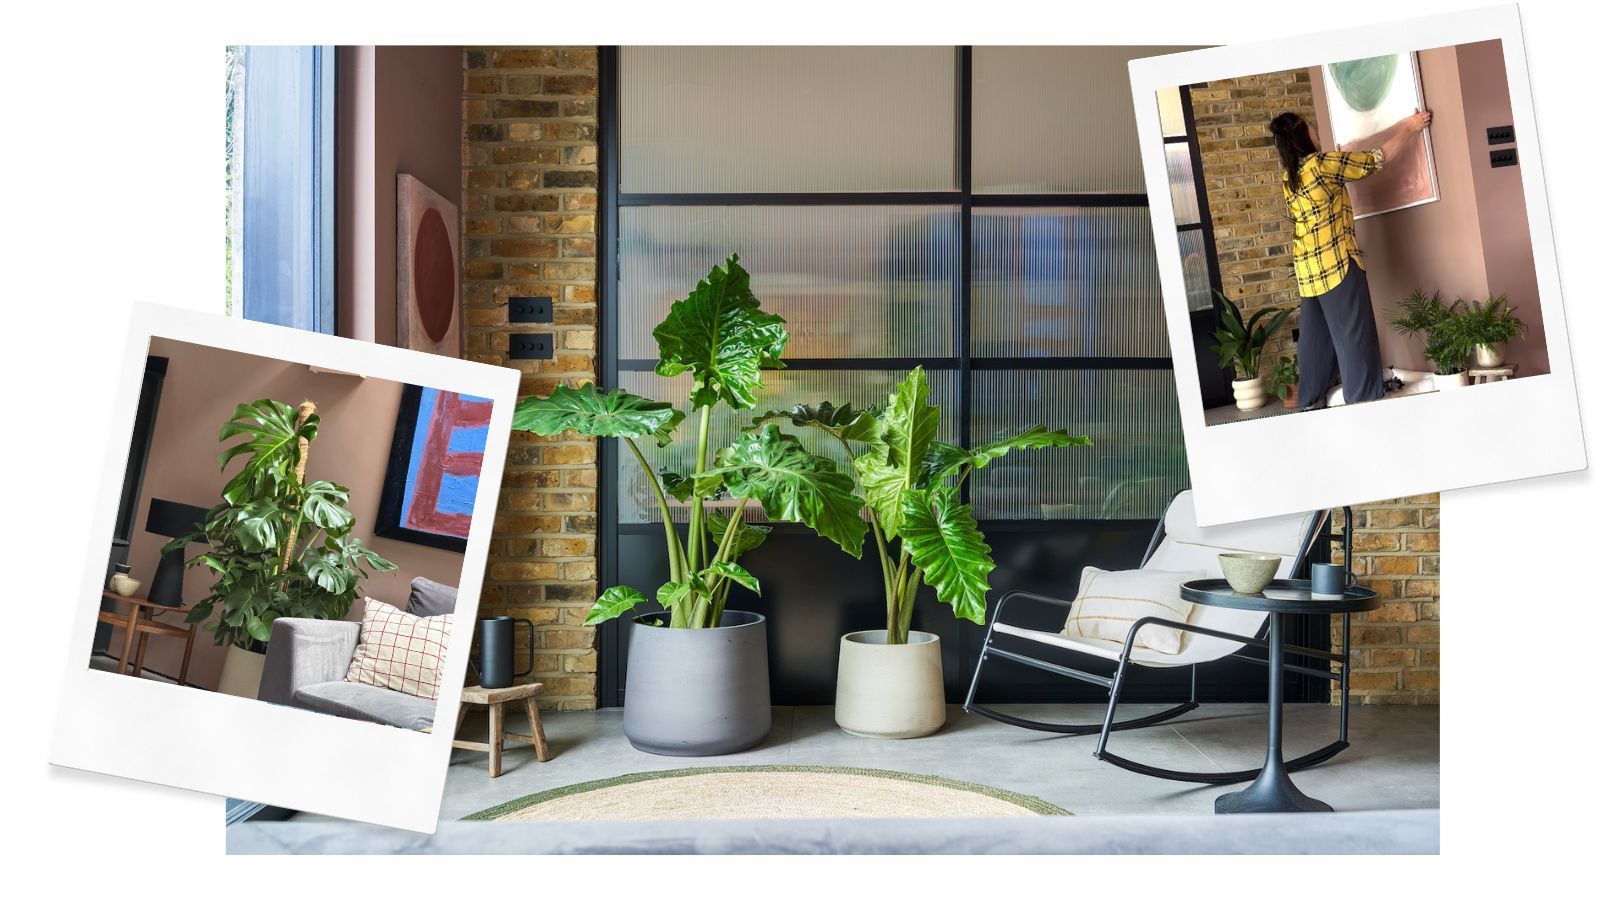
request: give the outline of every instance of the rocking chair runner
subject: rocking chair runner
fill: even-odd
[[[963,709],[1002,722],[1036,730],[1066,734],[1100,733],[1094,757],[1130,771],[1172,780],[1212,784],[1227,784],[1254,780],[1260,769],[1225,772],[1190,772],[1154,767],[1116,756],[1105,749],[1111,732],[1145,727],[1167,721],[1199,707],[1197,665],[1228,657],[1246,646],[1267,647],[1268,613],[1197,605],[1184,623],[1150,616],[1135,621],[1122,643],[1023,628],[1001,620],[1008,603],[1014,600],[1048,604],[1068,611],[1073,601],[1022,591],[1010,591],[997,602]],[[1302,577],[1315,539],[1329,519],[1329,510],[1215,527],[1201,527],[1195,522],[1192,492],[1184,491],[1172,497],[1139,567],[1162,570],[1204,570],[1220,578],[1217,553],[1235,551],[1270,553],[1282,556],[1277,578]],[[984,666],[991,656],[1104,687],[1109,691],[1109,704],[1102,724],[1059,724],[1028,720],[974,703]],[[1115,721],[1118,699],[1131,663],[1142,667],[1190,667],[1190,699],[1169,709],[1131,720]],[[1284,764],[1291,772],[1323,762],[1348,747],[1349,614],[1344,612],[1341,654],[1286,644],[1285,653],[1340,663],[1337,672],[1286,663],[1286,670],[1339,682],[1341,703],[1338,740]],[[1115,674],[1108,677],[1062,665],[994,645],[997,634],[1116,662]],[[1166,626],[1189,633],[1179,654],[1164,654],[1134,644],[1138,630],[1150,625]],[[1345,507],[1344,559],[1351,559],[1350,510]],[[1265,666],[1267,661],[1242,654],[1239,658]]]

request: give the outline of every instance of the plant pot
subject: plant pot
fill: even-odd
[[[227,650],[217,690],[221,693],[254,700],[258,698],[264,663],[266,658],[265,654],[230,645]]]
[[[1499,367],[1505,365],[1506,344],[1502,342],[1491,344],[1478,344],[1473,347],[1472,356],[1472,363],[1475,367],[1486,368]]]
[[[1468,380],[1465,373],[1458,373],[1451,375],[1443,375],[1435,373],[1432,379],[1434,387],[1439,390],[1453,389],[1468,386]]]
[[[946,712],[939,637],[920,631],[909,632],[907,644],[888,644],[886,629],[848,633],[841,638],[835,711],[836,722],[845,732],[864,737],[895,739],[922,737],[937,731],[944,725]]]
[[[752,612],[724,611],[721,627],[702,629],[673,628],[644,624],[657,614],[636,616],[630,632],[623,721],[623,731],[634,748],[658,755],[692,757],[736,753],[759,744],[770,730],[771,714],[765,617]]]
[[[1284,405],[1289,409],[1297,408],[1299,404],[1298,401],[1299,397],[1297,384],[1289,384],[1286,389],[1286,394],[1284,400]]]
[[[1233,380],[1232,387],[1236,407],[1241,411],[1250,411],[1264,406],[1268,401],[1269,397],[1265,385],[1265,376],[1258,376],[1254,378],[1242,380]]]

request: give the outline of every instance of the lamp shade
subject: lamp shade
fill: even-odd
[[[152,498],[150,505],[145,528],[147,532],[169,537],[178,537],[197,530],[204,521],[209,510],[207,508],[156,498]],[[203,537],[198,542],[206,543]]]

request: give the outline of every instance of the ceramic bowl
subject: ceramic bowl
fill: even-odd
[[[1234,590],[1246,594],[1257,594],[1272,580],[1278,569],[1282,558],[1276,555],[1239,552],[1219,554],[1218,558],[1224,577]]]

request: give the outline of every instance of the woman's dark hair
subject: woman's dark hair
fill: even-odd
[[[1295,112],[1284,112],[1275,117],[1270,124],[1271,133],[1291,191],[1298,189],[1299,169],[1304,159],[1317,151],[1307,122]]]

